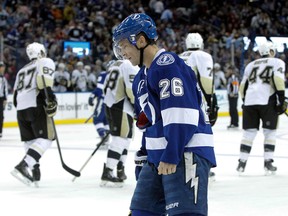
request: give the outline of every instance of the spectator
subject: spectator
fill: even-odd
[[[214,83],[215,89],[226,89],[226,79],[225,74],[221,69],[221,67],[219,63],[215,63],[214,66]]]

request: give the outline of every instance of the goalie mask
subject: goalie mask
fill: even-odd
[[[28,56],[29,60],[42,58],[45,57],[46,57],[46,51],[45,47],[41,44],[36,42],[32,42],[34,43],[29,44],[26,49],[26,52]]]
[[[203,40],[202,36],[198,33],[189,33],[186,38],[186,48],[189,49],[203,49]]]

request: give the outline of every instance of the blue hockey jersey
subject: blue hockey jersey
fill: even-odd
[[[135,114],[138,116],[140,112],[144,112],[150,123],[145,132],[145,147],[147,151],[147,160],[152,163],[157,167],[160,161],[173,164],[178,164],[183,157],[183,152],[193,152],[205,158],[212,163],[213,166],[217,166],[214,152],[213,135],[209,119],[205,111],[205,105],[202,100],[201,90],[197,83],[197,79],[194,72],[186,63],[174,53],[161,50],[157,53],[149,69],[142,67],[136,76],[133,83],[133,91],[135,98]]]
[[[104,90],[105,80],[108,73],[107,71],[101,71],[98,76],[97,81],[97,85],[95,89],[91,92],[94,96],[95,97],[97,97],[99,99],[104,99]]]

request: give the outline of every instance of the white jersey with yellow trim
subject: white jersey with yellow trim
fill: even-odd
[[[55,64],[53,60],[49,58],[43,58],[39,59],[33,60],[18,71],[15,82],[14,87],[14,91],[17,91],[17,110],[23,110],[32,107],[37,107],[37,97],[39,93],[39,90],[43,89],[44,87],[42,80],[42,75],[44,76],[46,87],[52,87],[53,83],[55,68]]]
[[[80,70],[76,69],[72,71],[72,76],[71,80],[73,85],[75,85],[75,88],[78,90],[76,91],[81,91],[83,92],[87,90],[88,76],[87,71],[84,69]]]
[[[204,51],[200,50],[194,50],[192,51],[186,51],[180,54],[179,57],[183,59],[193,70],[195,72],[199,82],[200,82],[200,86],[202,90],[203,91],[207,94],[211,95],[212,91],[213,81],[212,73],[213,65],[213,61],[212,56],[208,53]]]
[[[132,90],[132,84],[135,76],[139,70],[139,66],[134,66],[127,60],[118,60],[113,64],[109,67],[108,72],[109,73],[106,78],[104,90],[105,95],[104,102],[108,107],[114,106],[120,102],[124,100],[123,107],[118,107],[124,111],[133,117],[134,108],[133,106],[134,102],[134,98]]]
[[[281,59],[275,58],[267,58],[261,58],[249,63],[245,68],[243,77],[241,83],[240,89],[241,97],[245,98],[244,103],[245,106],[256,105],[267,105],[270,97],[272,95],[275,93],[275,85],[277,88],[277,90],[286,90],[284,85],[285,81],[285,63]],[[274,74],[274,80],[273,77],[273,72]]]

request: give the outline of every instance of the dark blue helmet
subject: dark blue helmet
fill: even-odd
[[[128,39],[128,40],[131,44],[136,45],[136,36],[141,32],[143,32],[149,39],[154,40],[156,41],[158,37],[155,23],[152,19],[152,18],[147,15],[143,13],[134,13],[136,14],[132,14],[123,20],[117,27],[114,31],[113,34],[113,42],[116,43],[123,39]]]

